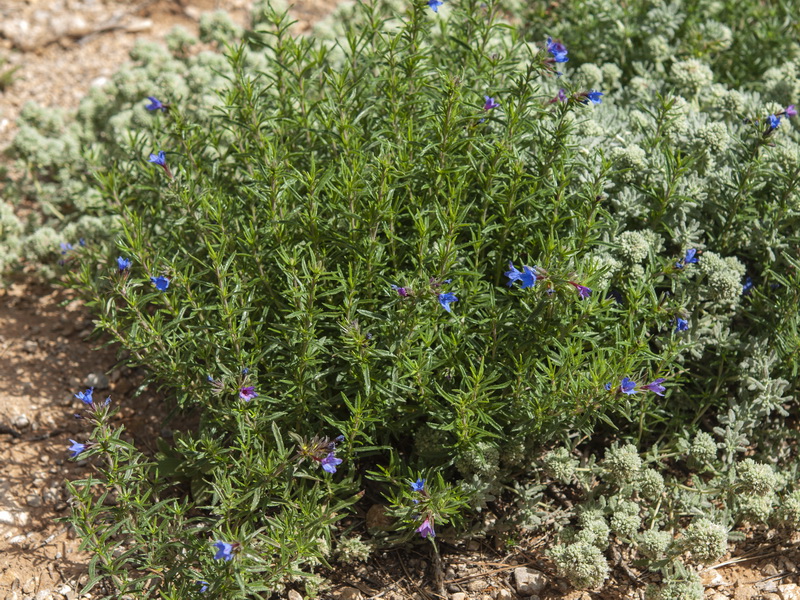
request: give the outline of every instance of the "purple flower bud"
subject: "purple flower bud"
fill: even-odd
[[[488,111],[500,107],[499,103],[495,102],[494,98],[489,96],[484,96],[485,102],[483,109],[484,111]]]
[[[399,296],[400,296],[404,298],[408,296],[409,295],[407,290],[405,287],[401,287],[396,285],[391,285],[391,289],[397,292]]]
[[[428,536],[435,537],[435,533],[434,531],[433,524],[430,517],[427,517],[423,522],[416,530],[420,534],[422,538],[427,538]]]
[[[648,384],[641,386],[642,390],[650,391],[658,395],[663,397],[666,388],[660,384],[666,380],[663,378],[659,378]]]
[[[795,107],[795,105],[790,105],[785,109],[784,113],[788,118],[794,117],[797,115],[797,111]]]

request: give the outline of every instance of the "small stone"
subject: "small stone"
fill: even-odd
[[[489,585],[487,581],[483,579],[476,579],[469,581],[466,585],[467,590],[473,592],[477,592],[485,590]]]
[[[26,594],[30,594],[31,593],[35,590],[36,586],[36,581],[34,578],[30,578],[22,587],[22,592]]]
[[[86,387],[93,387],[97,390],[104,390],[109,388],[109,379],[104,373],[100,372],[95,372],[89,374],[86,379],[85,383]]]
[[[787,558],[783,558],[782,561],[783,566],[784,570],[790,573],[794,573],[797,572],[797,568],[796,564]]]
[[[9,511],[5,510],[0,510],[0,524],[7,525],[16,525],[14,514]]]
[[[15,513],[14,518],[16,523],[19,527],[23,527],[27,525],[29,521],[29,513],[22,511]]]
[[[64,510],[68,507],[67,503],[63,502],[58,502],[54,508],[55,512],[61,512]]]
[[[13,419],[12,424],[18,429],[25,429],[30,425],[30,421],[27,415],[23,414],[17,416]]]
[[[800,587],[796,584],[784,584],[778,586],[778,593],[780,596],[781,600],[800,600]]]
[[[31,507],[36,508],[41,507],[42,503],[42,497],[37,494],[31,494],[26,496],[26,504]]]
[[[41,590],[36,594],[35,599],[36,600],[53,600],[52,592],[49,590]]]
[[[60,491],[56,488],[52,488],[45,491],[42,497],[43,501],[48,504],[52,504],[60,499]]]
[[[514,597],[511,591],[505,588],[501,588],[497,590],[495,598],[497,600],[510,600]]]
[[[519,567],[514,570],[514,577],[515,583],[518,593],[524,596],[531,596],[539,593],[544,590],[547,584],[547,579],[545,575],[537,570],[525,567]]]
[[[767,563],[762,569],[762,573],[767,576],[771,576],[778,575],[779,571],[777,567],[772,563]]]
[[[287,599],[290,600],[303,600],[303,598],[301,594],[295,590],[290,590],[287,594]]]
[[[467,598],[467,594],[463,592],[457,592],[450,595],[451,600],[466,600]]]
[[[350,587],[345,587],[337,591],[333,596],[336,600],[362,600],[362,596],[360,591],[356,588]]]
[[[27,353],[32,354],[38,351],[39,347],[38,348],[38,343],[34,340],[26,340],[23,344],[23,350]]]
[[[374,504],[369,509],[366,516],[366,525],[368,530],[386,531],[390,528],[392,521],[390,517],[386,513],[386,508],[384,505]]]

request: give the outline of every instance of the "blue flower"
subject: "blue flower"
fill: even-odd
[[[484,111],[488,111],[498,107],[500,106],[499,103],[495,102],[494,97],[484,96],[485,100],[485,103],[483,109]]]
[[[751,277],[747,276],[744,283],[742,287],[742,294],[744,295],[748,295],[752,289],[754,285]]]
[[[84,392],[79,392],[74,396],[87,405],[93,405],[93,400],[92,396],[94,388],[90,387]]]
[[[208,582],[203,580],[199,580],[196,582],[199,586],[200,584],[199,593],[203,593],[207,591],[209,586]]]
[[[607,391],[611,391],[612,386],[611,383],[606,383],[604,386],[605,390]]]
[[[779,116],[773,115],[769,115],[767,119],[768,121],[769,127],[768,131],[772,131],[777,128],[780,124],[781,120]]]
[[[412,482],[411,485],[411,490],[415,492],[420,492],[424,491],[425,479],[419,478],[416,482]]]
[[[442,0],[429,0],[428,5],[435,13],[439,13],[438,12],[439,7],[443,5],[444,1]]]
[[[117,260],[118,267],[120,272],[124,271],[130,268],[132,261],[129,259],[122,257],[118,257]]]
[[[87,446],[86,444],[82,444],[74,440],[70,439],[69,440],[73,444],[67,449],[72,452],[71,458],[75,458],[81,453],[86,450]]]
[[[240,388],[239,393],[240,398],[245,401],[249,401],[259,396],[255,391],[254,386],[246,386]]]
[[[168,289],[170,283],[169,279],[163,276],[156,277],[150,277],[151,281],[156,287],[159,291],[164,292]]]
[[[547,40],[546,50],[555,56],[552,60],[557,63],[563,63],[568,61],[567,54],[568,52],[566,48],[562,43],[558,42],[554,42],[550,36]]]
[[[650,391],[658,395],[663,397],[666,388],[660,384],[666,380],[663,378],[659,378],[648,384],[641,386],[642,390]]]
[[[149,111],[154,111],[161,110],[162,112],[166,112],[168,107],[161,102],[156,98],[151,96],[147,96],[148,100],[150,100],[150,104],[146,105],[145,108]]]
[[[579,101],[584,104],[588,104],[590,102],[596,104],[600,104],[602,101],[601,96],[604,95],[602,92],[594,90],[587,92],[581,93],[582,99]]]
[[[696,257],[697,250],[693,248],[687,250],[684,258],[679,261],[675,264],[676,268],[682,269],[686,264],[692,264],[698,262],[698,257]]]
[[[689,326],[688,321],[679,317],[676,320],[676,325],[675,332],[679,332],[688,330]]]
[[[343,462],[342,459],[336,457],[334,452],[330,452],[326,457],[321,460],[321,464],[323,469],[327,472],[332,474],[336,472],[337,468],[336,467]]]
[[[79,246],[84,247],[86,246],[86,242],[84,238],[80,238],[79,241]]]
[[[620,389],[622,393],[630,395],[637,393],[635,389],[637,383],[627,377],[624,377],[620,385]]]
[[[459,300],[453,293],[446,292],[448,293],[438,293],[438,300],[441,305],[447,312],[451,312],[450,304]]]
[[[148,160],[152,163],[165,167],[166,165],[166,157],[164,151],[158,151],[157,155],[151,153]]]
[[[217,541],[212,545],[218,549],[213,559],[219,560],[221,559],[227,561],[232,560],[233,556],[234,548],[234,544],[221,541]]]
[[[73,250],[73,245],[70,243],[66,242],[62,242],[61,244],[60,242],[61,253],[62,255],[66,255],[69,251]]]
[[[509,261],[509,271],[505,272],[505,276],[509,278],[507,286],[511,287],[515,281],[520,281],[522,285],[522,290],[533,286],[536,282],[537,278],[535,270],[535,267],[531,267],[523,264],[523,271],[519,271],[514,267],[513,262]]]

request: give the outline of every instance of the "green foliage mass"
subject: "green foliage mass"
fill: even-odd
[[[215,598],[263,597],[303,580],[314,591],[322,583],[311,572],[334,555],[358,561],[370,552],[351,536],[334,552],[334,526],[367,488],[390,499],[394,533],[410,538],[426,526],[459,525],[469,507],[480,510],[513,486],[526,520],[537,523],[540,488],[527,485],[537,450],[554,440],[613,433],[631,443],[613,443],[594,472],[604,483],[550,553],[560,572],[578,586],[600,586],[609,572],[603,552],[616,539],[640,544],[642,555],[657,563],[685,550],[700,563],[725,553],[730,526],[710,504],[661,475],[663,456],[680,454],[709,474],[697,487],[713,491],[738,519],[770,520],[779,492],[785,495],[784,519],[797,522],[797,494],[779,473],[797,462],[783,428],[798,382],[800,137],[784,109],[800,95],[786,80],[800,64],[780,8],[753,2],[734,14],[759,16],[755,27],[725,19],[724,2],[563,2],[553,8],[450,1],[434,14],[423,1],[346,6],[307,37],[293,37],[286,14],[259,3],[246,33],[219,12],[202,19],[200,37],[220,50],[197,52],[186,30],[173,31],[167,45],[138,44],[133,63],[90,92],[73,119],[33,106],[26,108],[12,150],[26,174],[11,191],[42,209],[22,219],[15,206],[0,203],[1,269],[21,268],[37,257],[58,260],[97,314],[97,322],[186,414],[197,415],[197,427],[176,435],[153,460],[144,458],[98,415],[86,455],[106,457],[98,478],[73,483],[76,524],[94,555],[90,585],[108,577],[120,594],[184,598],[206,580]],[[545,472],[567,484],[586,480],[570,448],[553,451],[543,460]],[[696,597],[697,579],[674,564],[660,565],[667,580],[658,597]],[[526,289],[504,276],[510,264],[534,268],[539,280]],[[571,61],[554,64],[544,45],[548,34],[566,42]],[[238,544],[232,561],[213,560],[213,541]],[[704,515],[690,523],[658,515],[662,500],[674,515]],[[333,450],[342,461],[333,474],[320,468]],[[163,112],[145,110],[147,95],[169,104]],[[666,398],[642,387],[663,377]],[[605,92],[600,105],[585,98],[592,88]],[[168,169],[147,160],[164,150]],[[757,494],[757,503],[736,500],[741,491]],[[739,460],[749,446],[766,456]],[[408,491],[417,478],[427,480],[424,491]],[[671,531],[681,529],[685,543],[673,545]],[[780,126],[770,127],[768,115],[783,115]],[[75,245],[59,255],[60,241]],[[639,453],[654,443],[649,460]]]

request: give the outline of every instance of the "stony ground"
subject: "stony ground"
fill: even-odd
[[[119,417],[137,445],[147,449],[158,435],[168,437],[158,396],[146,389],[134,395],[140,376],[116,365],[116,351],[91,338],[92,322],[86,310],[66,289],[22,281],[0,291],[0,468],[0,598],[11,600],[56,600],[98,597],[98,592],[79,596],[89,557],[79,549],[79,541],[62,519],[69,510],[65,481],[92,474],[91,463],[66,461],[69,439],[84,440],[83,424],[72,416],[82,405],[72,394],[93,384],[100,396],[110,395],[120,408]],[[137,39],[159,39],[177,23],[194,30],[202,12],[222,8],[245,25],[250,0],[1,0],[0,5],[0,75],[9,67],[18,67],[13,85],[0,93],[0,148],[8,143],[14,131],[14,120],[25,102],[33,100],[47,106],[74,108],[87,90],[115,72]],[[394,600],[439,598],[443,589],[449,600],[509,600],[516,597],[534,600],[642,599],[645,583],[654,581],[653,575],[617,566],[611,581],[602,592],[574,592],[552,572],[552,565],[542,556],[542,538],[520,539],[512,551],[500,540],[449,541],[441,537],[442,563],[433,560],[429,544],[377,553],[368,565],[336,565],[321,596],[341,600]],[[800,547],[772,544],[766,531],[734,549],[732,557],[702,573],[708,600],[800,600]],[[301,0],[293,10],[300,33],[329,12],[338,0]],[[352,517],[358,526],[380,517],[380,505]],[[300,592],[290,591],[287,598],[301,600]]]

